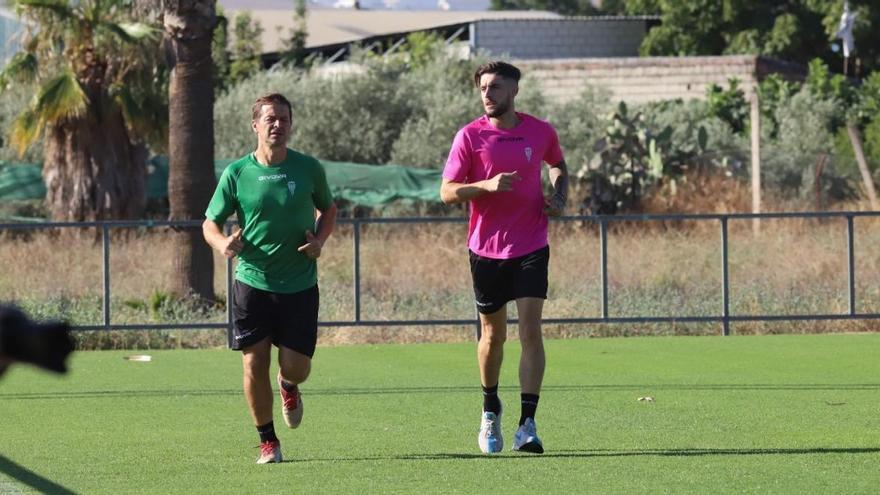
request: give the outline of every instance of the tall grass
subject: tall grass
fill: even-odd
[[[845,220],[764,219],[759,234],[753,233],[751,220],[731,220],[729,227],[730,312],[736,315],[848,312]],[[718,316],[722,309],[720,226],[718,221],[612,223],[608,234],[609,312],[611,316]],[[467,319],[475,317],[465,243],[465,224],[367,224],[361,226],[361,320],[438,319]],[[102,257],[101,243],[48,231],[16,236],[6,232],[0,239],[0,300],[17,302],[37,318],[65,318],[78,325],[101,323]],[[174,273],[165,228],[114,232],[110,253],[111,323],[181,323],[225,321],[225,259],[215,255],[215,288],[217,303],[207,310],[173,298],[165,292]],[[545,308],[546,317],[597,317],[601,315],[601,289],[598,229],[593,225],[560,222],[551,224],[550,292]],[[351,321],[355,317],[352,225],[341,224],[327,245],[320,261],[321,315],[322,321]],[[880,219],[856,218],[855,223],[856,311],[880,313]],[[321,328],[321,344],[357,342],[459,341],[472,338],[474,325],[454,327],[425,327]],[[224,345],[224,331],[171,332],[93,332],[80,334],[81,345],[91,347],[178,347]],[[664,334],[717,334],[719,324],[662,324],[546,325],[546,335],[553,337]],[[756,322],[732,324],[733,331],[738,334],[867,331],[877,329],[876,321],[837,322]]]

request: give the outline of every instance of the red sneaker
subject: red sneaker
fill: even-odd
[[[256,462],[257,464],[278,463],[282,462],[282,455],[280,447],[280,442],[276,440],[277,441],[271,441],[261,442],[260,447],[261,454]]]
[[[301,423],[303,415],[303,404],[300,391],[296,386],[293,391],[287,392],[282,385],[282,379],[279,373],[278,378],[279,388],[282,401],[282,414],[286,425],[290,428],[297,428]]]

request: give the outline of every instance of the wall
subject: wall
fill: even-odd
[[[597,57],[620,57],[637,56],[639,47],[646,34],[648,20],[641,18],[611,18],[520,19],[482,20],[471,23],[470,42],[472,47],[479,50],[485,50],[497,56],[507,55],[514,59],[547,59]]]
[[[606,89],[614,101],[643,102],[670,99],[705,98],[707,87],[713,83],[727,88],[729,78],[737,78],[747,97],[751,96],[754,84],[772,73],[779,73],[790,79],[803,79],[806,69],[798,65],[766,58],[746,55],[742,56],[656,57],[587,58],[558,60],[530,60],[525,57],[514,62],[527,74],[540,81],[547,98],[564,101],[575,98],[587,84]]]

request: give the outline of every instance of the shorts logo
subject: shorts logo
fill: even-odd
[[[532,152],[533,151],[531,147],[526,147],[524,150],[527,161],[528,162],[532,161],[531,160]]]
[[[296,188],[296,184],[295,181],[289,181],[287,184],[287,186],[291,196],[293,196]]]

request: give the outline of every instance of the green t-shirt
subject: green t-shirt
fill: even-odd
[[[225,169],[205,214],[207,218],[221,226],[232,213],[236,213],[243,230],[242,239],[244,246],[238,257],[236,279],[252,287],[278,293],[294,293],[310,288],[317,283],[317,263],[296,249],[306,243],[305,231],[315,229],[315,208],[323,211],[332,205],[332,197],[322,165],[313,157],[288,149],[286,159],[277,165],[269,166],[260,164],[251,153],[232,163]]]

